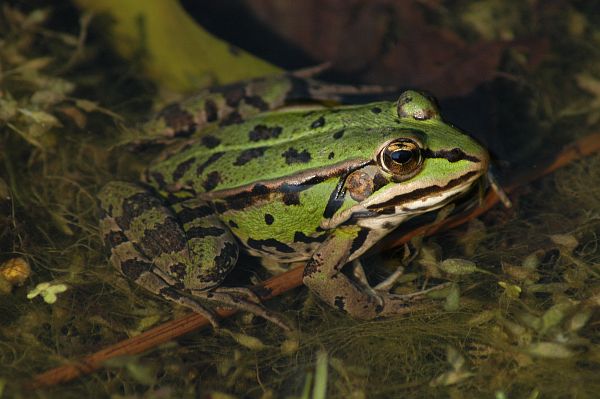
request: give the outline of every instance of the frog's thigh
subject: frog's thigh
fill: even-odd
[[[225,251],[220,227],[208,226],[212,223],[220,223],[206,210],[206,206],[195,200],[189,200],[177,205],[175,212],[163,205],[162,201],[151,192],[138,185],[124,182],[110,182],[99,192],[100,205],[104,215],[101,222],[101,229],[111,252],[112,263],[127,276],[145,287],[154,291],[152,278],[142,279],[138,271],[132,271],[123,259],[123,255],[116,255],[115,248],[123,243],[131,243],[130,255],[136,259],[145,259],[151,266],[151,272],[157,275],[169,285],[176,288],[207,289],[219,284],[237,259],[237,246],[234,251],[229,247]]]
[[[186,272],[185,287],[192,290],[203,290],[219,285],[237,262],[239,247],[234,237],[218,218],[211,206],[198,199],[189,199],[171,206],[182,227],[187,239],[187,243],[190,255],[190,264]]]

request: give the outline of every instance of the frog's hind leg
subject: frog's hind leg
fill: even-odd
[[[259,298],[253,294],[244,294],[246,289],[218,288],[237,260],[238,246],[230,231],[222,225],[210,206],[197,199],[182,199],[169,207],[153,192],[139,185],[122,182],[110,182],[98,194],[102,215],[100,225],[104,239],[111,252],[111,263],[127,277],[147,289],[164,298],[185,306],[207,317],[216,326],[215,315],[200,303],[207,301],[248,311],[281,325],[286,325],[281,320],[257,303]]]
[[[222,305],[249,312],[272,322],[289,331],[289,327],[282,321],[281,317],[262,306],[259,298],[251,289],[243,287],[222,287],[218,286],[237,261],[238,253],[238,246],[236,240],[228,229],[224,227],[210,206],[201,200],[193,198],[174,204],[172,208],[187,237],[191,260],[191,266],[188,272],[188,277],[184,282],[184,288],[190,292],[195,297],[218,303]]]
[[[143,254],[139,247],[130,240],[116,221],[124,222],[113,215],[114,208],[103,209],[100,228],[104,241],[110,252],[110,261],[124,276],[157,295],[191,309],[196,312],[202,314],[216,329],[219,323],[214,313],[197,302],[181,294],[176,288],[179,284],[167,276]]]

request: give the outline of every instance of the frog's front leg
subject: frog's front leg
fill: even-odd
[[[317,250],[307,264],[304,271],[303,282],[321,298],[330,305],[349,314],[353,317],[361,319],[371,319],[405,313],[418,301],[424,298],[420,293],[405,295],[396,295],[364,286],[366,281],[357,282],[352,280],[342,272],[342,268],[346,265],[352,252],[353,245],[357,239],[361,239],[359,235],[360,228],[356,227],[336,228]]]
[[[256,302],[257,298],[251,294],[245,294],[243,290],[217,287],[236,263],[238,255],[238,246],[234,238],[218,219],[209,205],[193,197],[166,207],[159,197],[139,185],[122,182],[110,182],[98,194],[102,213],[100,227],[105,241],[111,252],[111,261],[116,268],[133,281],[160,296],[185,306],[205,316],[216,326],[216,320],[212,312],[201,305],[197,299],[213,302],[251,312],[281,325],[281,321]]]

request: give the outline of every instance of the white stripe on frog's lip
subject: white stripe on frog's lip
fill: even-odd
[[[446,205],[467,192],[472,182],[441,193],[426,199],[425,201],[417,200],[410,203],[395,207],[395,212],[388,214],[379,214],[375,216],[357,220],[357,225],[369,231],[367,237],[361,246],[354,251],[349,258],[349,262],[359,257],[363,254],[376,243],[391,232],[405,221],[415,216],[439,209]]]
[[[371,229],[384,229],[390,231],[406,220],[414,216],[439,209],[451,202],[458,197],[466,192],[473,182],[456,187],[456,188],[433,195],[426,198],[420,199],[394,207],[394,213],[382,214],[369,218],[361,219],[356,222],[359,226]]]
[[[442,207],[467,191],[480,177],[482,172],[471,171],[457,179],[452,180],[445,186],[436,191],[432,191],[426,194],[412,198],[406,198],[401,202],[393,201],[400,196],[393,197],[389,200],[385,201],[389,205],[376,204],[370,209],[366,207],[364,202],[351,207],[329,219],[323,221],[320,227],[326,230],[334,228],[344,223],[352,217],[357,217],[357,224],[362,227],[374,229],[381,228],[390,231],[398,225],[410,217],[438,209]],[[452,184],[451,188],[444,188]]]

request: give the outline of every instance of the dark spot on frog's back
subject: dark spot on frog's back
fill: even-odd
[[[167,185],[163,175],[159,172],[154,171],[147,174],[147,177],[149,177],[149,180],[154,180],[158,185],[161,189],[165,188]]]
[[[120,231],[109,231],[104,237],[104,241],[109,249],[114,248],[120,245],[121,244],[129,241],[123,232],[119,230]]]
[[[296,148],[291,147],[281,155],[285,158],[285,161],[288,165],[296,163],[308,163],[311,159],[311,154],[306,150],[302,150],[300,153]]]
[[[181,108],[180,104],[176,103],[168,105],[157,114],[157,118],[162,118],[165,120],[165,124],[174,131],[174,135],[178,137],[187,136],[194,132],[196,125],[192,114]]]
[[[217,171],[213,171],[208,174],[206,178],[203,182],[202,184],[203,188],[207,191],[210,191],[214,189],[221,181],[221,177],[219,172]]]
[[[178,222],[172,217],[168,217],[161,222],[155,225],[150,229],[145,230],[142,237],[140,238],[139,243],[145,254],[151,258],[157,257],[166,252],[168,253],[172,253],[184,250],[186,247],[186,241]]]
[[[338,131],[333,134],[333,138],[337,140],[338,139],[342,138],[344,134],[345,130],[341,129],[343,130]]]
[[[212,208],[208,205],[202,205],[197,207],[191,208],[193,207],[185,207],[180,210],[176,215],[177,218],[183,226],[186,224],[213,214],[214,212]]]
[[[283,201],[285,205],[289,206],[294,205],[300,205],[300,200],[299,193],[297,192],[287,192],[289,193],[284,193],[283,197]]]
[[[199,177],[200,176],[208,166],[215,162],[225,154],[222,152],[216,152],[211,155],[208,159],[200,164],[196,169],[196,173]]]
[[[321,116],[316,120],[311,123],[311,127],[312,129],[319,128],[325,125],[325,120],[323,116]]]
[[[238,105],[245,95],[246,85],[239,83],[235,83],[213,89],[215,91],[221,93],[225,99],[227,105],[234,108]]]
[[[328,156],[328,159],[331,160],[335,157],[335,156],[334,152],[330,152]]]
[[[218,269],[216,274],[219,274],[218,280],[221,280],[222,276],[227,273],[232,265],[234,265],[237,260],[238,254],[238,246],[230,242],[226,242],[223,247],[220,253],[214,259]]]
[[[316,243],[323,242],[325,238],[325,234],[321,234],[315,237],[308,236],[304,234],[304,233],[300,231],[296,231],[294,235],[294,242],[311,243]]]
[[[290,247],[286,244],[272,238],[268,239],[260,240],[249,238],[247,241],[247,245],[251,248],[261,251],[265,251],[265,247],[273,248],[275,251],[283,253],[293,253],[296,251]]]
[[[244,165],[250,161],[254,159],[262,157],[267,147],[255,147],[257,148],[252,148],[242,151],[238,156],[233,164],[236,166],[240,166]]]
[[[264,215],[265,223],[268,225],[272,225],[274,221],[274,219],[273,215],[267,213]]]
[[[243,119],[239,113],[240,112],[234,111],[233,111],[224,118],[223,118],[219,124],[219,126],[227,126],[235,124],[239,124],[243,123]]]
[[[254,107],[261,111],[266,111],[270,108],[268,103],[267,103],[259,96],[247,96],[243,98],[245,103]]]
[[[186,235],[188,239],[195,238],[203,238],[211,236],[218,237],[224,234],[225,230],[218,227],[207,227],[197,226],[192,228],[191,228],[186,231]]]
[[[206,147],[210,149],[217,147],[221,142],[222,141],[218,138],[214,136],[210,135],[206,135],[201,138],[201,143]]]
[[[256,125],[249,133],[249,140],[254,142],[262,140],[266,140],[278,137],[281,133],[283,129],[280,126],[268,127],[265,125]]]
[[[158,208],[162,206],[162,204],[160,200],[149,193],[145,192],[139,192],[123,200],[121,216],[115,218],[119,227],[124,230],[129,230],[132,221],[141,215],[152,209]]]
[[[372,113],[377,114],[381,113],[382,112],[381,108],[377,107],[373,107],[371,110]]]
[[[148,262],[138,259],[129,259],[122,262],[120,266],[121,272],[127,277],[133,280],[135,280],[139,278],[141,274],[152,269],[152,264]]]
[[[173,180],[176,181],[180,179],[190,168],[194,163],[197,159],[195,157],[191,157],[186,160],[178,164],[174,171],[172,175]]]
[[[185,278],[187,274],[187,269],[185,265],[181,263],[177,263],[170,266],[169,269],[172,275],[174,275],[181,279]]]
[[[228,221],[229,226],[233,228],[237,228],[239,227],[237,223],[235,221],[231,220]]]
[[[213,122],[217,120],[218,118],[218,108],[214,101],[209,99],[205,102],[204,108],[205,112],[205,120],[208,122]]]

